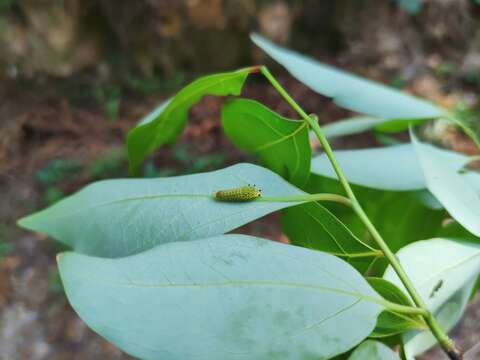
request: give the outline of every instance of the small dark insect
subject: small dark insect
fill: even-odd
[[[257,198],[261,196],[261,189],[259,189],[254,185],[249,185],[241,187],[223,190],[220,190],[214,193],[214,198],[219,201],[232,202],[239,202],[255,200]]]
[[[439,280],[438,282],[432,290],[431,295],[430,293],[430,298],[433,298],[435,295],[440,289],[443,285],[443,280]]]

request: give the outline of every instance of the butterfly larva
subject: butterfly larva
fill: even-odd
[[[250,201],[255,199],[261,196],[261,189],[259,189],[254,185],[248,185],[241,187],[223,190],[220,190],[214,193],[214,198],[219,201],[234,202]]]
[[[430,298],[433,298],[438,291],[440,290],[443,285],[443,280],[439,280],[437,284],[436,284],[432,290],[431,295],[430,293]]]

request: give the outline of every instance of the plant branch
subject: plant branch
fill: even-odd
[[[273,76],[265,66],[261,66],[260,72],[267,78],[272,85],[279,93],[292,107],[310,126],[316,135],[326,154],[329,159],[340,182],[352,204],[352,208],[366,227],[386,257],[407,290],[416,306],[420,309],[425,320],[431,331],[451,360],[458,360],[462,359],[462,354],[457,348],[454,343],[443,330],[435,318],[428,309],[426,305],[395,255],[388,246],[366,214],[356,197],[338,162],[328,141],[324,135],[315,116],[310,116],[302,109]]]

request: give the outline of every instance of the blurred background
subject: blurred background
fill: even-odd
[[[329,63],[427,98],[444,106],[460,108],[476,117],[480,90],[480,2],[472,0],[307,0],[300,1],[234,0],[0,0],[0,359],[129,359],[125,355],[89,330],[67,304],[55,264],[55,254],[63,249],[59,244],[37,234],[28,233],[17,228],[14,222],[21,216],[49,205],[92,181],[128,176],[124,145],[126,133],[138,120],[166,98],[199,75],[266,62],[308,113],[317,113],[322,124],[351,115],[292,79],[281,69],[273,64],[249,41],[248,33],[256,31],[273,40]],[[239,161],[255,161],[235,150],[223,135],[219,120],[219,110],[224,100],[207,97],[191,110],[187,128],[175,147],[162,149],[147,161],[143,169],[144,177],[167,176],[217,169]],[[285,116],[296,116],[263,79],[253,76],[248,81],[243,95],[258,99]],[[455,339],[468,348],[477,341],[480,330],[480,303],[477,299],[455,331]],[[469,154],[475,153],[475,147],[454,129],[442,128],[436,139],[445,146]],[[274,215],[252,224],[243,230],[273,239],[282,240]],[[368,134],[335,141],[335,147],[364,147],[378,144],[378,139]],[[441,355],[434,350],[423,359],[440,359]]]

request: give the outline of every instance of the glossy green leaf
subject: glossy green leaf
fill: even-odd
[[[463,227],[456,221],[451,221],[443,226],[439,231],[436,237],[446,238],[475,243],[480,243],[480,238],[472,234]]]
[[[237,71],[206,76],[196,80],[185,87],[171,99],[157,108],[154,112],[143,119],[139,125],[131,130],[128,135],[127,142],[128,154],[130,169],[133,174],[138,174],[140,166],[147,156],[151,154],[154,150],[165,144],[173,143],[184,128],[190,107],[199,101],[203,96],[210,95],[224,96],[227,95],[239,95],[244,83],[252,68],[245,68]]]
[[[238,164],[221,170],[211,172],[166,178],[146,179],[128,179],[110,180],[93,183],[75,194],[42,211],[21,219],[19,225],[31,230],[46,233],[72,247],[75,251],[98,256],[113,257],[120,257],[140,252],[165,242],[191,240],[223,234],[267,214],[302,202],[261,201],[268,197],[275,197],[304,194],[276,174],[264,168],[249,164]],[[212,196],[215,191],[247,185],[254,184],[262,190],[263,198],[256,201],[237,203],[215,201]]]
[[[480,184],[478,189],[472,182],[480,183],[480,174],[470,174],[469,177],[458,171],[466,164],[465,156],[436,148],[432,145],[420,142],[411,129],[411,137],[424,174],[427,186],[429,190],[439,201],[451,215],[456,220],[476,236],[480,236]]]
[[[411,144],[404,144],[400,145],[378,148],[351,150],[341,150],[335,151],[335,155],[349,182],[368,187],[377,189],[403,191],[424,189],[426,185],[421,166],[418,162],[416,153]],[[326,155],[322,154],[313,158],[311,168],[313,173],[335,179],[337,178],[335,173]]]
[[[472,289],[472,291],[470,295],[469,301],[472,301],[475,297],[480,289],[480,275],[476,280],[474,285]]]
[[[388,119],[381,123],[375,126],[375,130],[380,132],[389,133],[395,133],[403,131],[408,130],[410,125],[415,126],[423,123],[430,118],[423,118],[421,119]]]
[[[448,332],[459,319],[466,305],[476,279],[480,272],[480,244],[475,244],[445,239],[432,239],[414,243],[402,248],[397,255],[406,272],[429,309],[438,316],[440,322]],[[414,356],[426,350],[436,342],[428,332],[412,332],[405,336],[406,341],[405,350],[409,356]],[[384,278],[392,282],[406,292],[398,277],[390,266],[385,273]]]
[[[341,257],[361,272],[365,272],[373,260],[382,253],[359,240],[339,219],[323,206],[317,202],[314,202],[285,209],[282,213],[282,226],[285,233],[293,244],[312,249],[323,251]]]
[[[377,338],[381,338],[395,335],[411,329],[424,329],[426,326],[420,317],[416,316],[410,316],[393,312],[388,310],[385,310],[379,315],[375,329],[370,335],[370,337]],[[414,306],[405,293],[392,283],[382,278],[371,277],[366,279],[373,289],[385,299],[393,303],[408,306]]]
[[[59,257],[60,272],[68,299],[77,313],[92,329],[131,355],[143,359],[268,360],[327,359],[348,350],[366,338],[375,325],[376,317],[383,308],[373,301],[380,298],[356,270],[336,257],[319,252],[243,235],[227,235],[214,238],[185,242],[168,243],[137,255],[119,259],[94,258],[74,253],[65,253]]]
[[[459,127],[466,135],[470,137],[480,150],[480,128],[478,118],[478,108],[476,109],[474,108],[470,109],[464,105],[460,105],[460,109],[454,110],[449,120]]]
[[[446,215],[443,210],[432,209],[424,205],[415,192],[405,192],[384,191],[353,185],[353,190],[366,213],[393,251],[397,251],[402,247],[412,242],[436,236]],[[368,244],[373,244],[371,237],[358,217],[353,211],[343,206],[331,203],[321,203],[337,216],[359,239]],[[328,193],[342,193],[343,191],[338,181],[316,175],[312,175],[306,190],[311,193],[323,192]],[[372,275],[382,275],[386,265],[385,259],[380,259],[375,262]]]
[[[238,148],[257,155],[265,166],[298,186],[302,186],[307,182],[310,172],[311,149],[308,137],[308,128],[306,122],[287,119],[274,112],[256,101],[247,99],[235,99],[226,103],[222,111],[222,123],[226,134],[229,138]]]
[[[159,117],[172,100],[172,98],[169,98],[158,105],[155,109],[140,120],[137,126],[144,125],[153,121]]]
[[[297,79],[318,93],[332,98],[340,106],[358,112],[386,119],[420,119],[435,118],[444,115],[444,110],[424,100],[369,80],[360,77],[321,63],[290,50],[283,48],[254,33],[251,37],[253,42],[284,67]]]
[[[381,342],[372,340],[368,340],[361,343],[347,360],[400,360],[399,356],[392,350]]]

